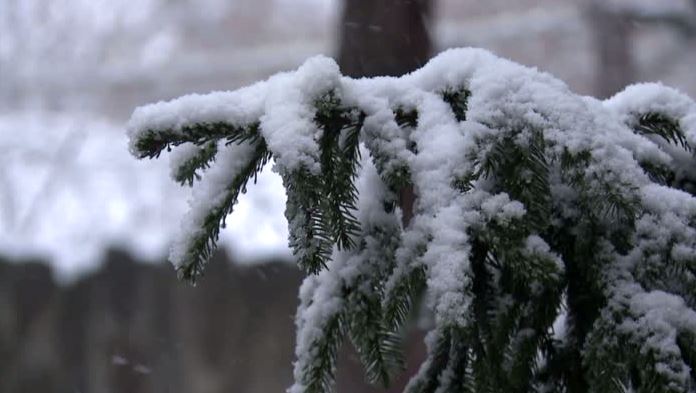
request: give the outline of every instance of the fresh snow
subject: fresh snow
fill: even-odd
[[[547,74],[498,58],[483,50],[461,49],[443,52],[421,69],[400,78],[351,79],[340,76],[337,66],[331,59],[321,56],[310,59],[295,72],[283,73],[238,91],[186,96],[169,102],[149,105],[136,110],[129,124],[128,131],[132,144],[142,132],[180,131],[182,126],[222,121],[237,125],[245,125],[260,119],[261,131],[276,159],[276,168],[285,173],[301,167],[317,173],[318,146],[316,140],[321,132],[313,122],[313,101],[326,92],[335,91],[346,105],[356,106],[366,113],[365,132],[380,153],[411,166],[418,199],[418,220],[425,220],[427,229],[434,237],[432,245],[466,243],[465,238],[455,239],[463,234],[465,227],[446,229],[451,225],[466,226],[465,221],[450,224],[446,217],[465,215],[472,210],[450,185],[452,174],[472,169],[471,155],[482,157],[476,146],[477,141],[494,138],[499,130],[507,131],[520,128],[519,142],[523,148],[531,126],[543,130],[553,154],[558,155],[565,149],[573,153],[587,149],[592,150],[593,162],[588,169],[602,182],[652,187],[644,173],[636,164],[634,158],[670,163],[670,155],[648,138],[635,135],[627,126],[633,124],[635,114],[656,111],[679,120],[690,142],[696,145],[696,112],[694,102],[675,90],[656,84],[634,85],[606,102],[573,95],[564,84]],[[453,117],[450,108],[435,93],[453,88],[468,88],[471,92],[467,121],[458,123]],[[418,127],[409,135],[403,135],[390,114],[397,107],[418,109],[419,115]],[[513,201],[503,209],[504,216],[519,218],[525,210],[519,202]],[[505,195],[492,195],[478,209],[490,213]],[[409,138],[418,145],[419,153],[414,155],[405,148]],[[467,260],[466,251],[453,249],[444,254],[463,252],[456,260]],[[434,265],[445,262],[434,254],[430,259]],[[479,219],[473,216],[471,226]],[[433,265],[433,275],[438,269]]]
[[[645,209],[637,219],[635,239],[628,254],[620,257],[606,239],[597,244],[596,254],[617,262],[607,268],[605,285],[610,309],[627,309],[635,315],[630,337],[652,337],[654,349],[668,354],[676,344],[674,331],[696,329],[694,314],[678,296],[662,292],[660,288],[643,288],[638,282],[668,250],[678,263],[694,255],[696,236],[693,227],[695,198],[688,193],[654,184],[637,162],[671,167],[680,177],[693,172],[694,159],[650,136],[638,135],[631,130],[642,114],[656,112],[677,122],[691,145],[696,147],[696,104],[687,96],[659,84],[635,84],[605,102],[573,94],[564,83],[547,74],[499,58],[481,49],[446,50],[420,69],[397,79],[390,77],[354,79],[341,76],[334,61],[322,56],[310,59],[296,71],[280,74],[244,89],[201,96],[188,96],[166,103],[156,103],[136,110],[127,128],[132,148],[143,133],[182,132],[182,127],[222,120],[241,127],[260,120],[260,131],[276,160],[275,169],[289,182],[291,173],[299,168],[320,176],[318,139],[323,131],[314,123],[314,101],[332,91],[346,107],[360,109],[366,116],[362,136],[365,152],[358,176],[359,204],[357,213],[362,226],[356,251],[336,249],[328,270],[307,278],[300,292],[301,305],[297,315],[298,337],[295,392],[303,391],[302,372],[317,354],[314,345],[323,338],[328,323],[341,316],[346,306],[343,291],[356,286],[356,276],[364,279],[391,274],[384,287],[388,297],[395,280],[417,266],[427,266],[427,304],[439,326],[468,326],[471,300],[470,231],[484,229],[490,221],[504,227],[524,219],[529,212],[523,204],[493,190],[495,179],[478,179],[472,190],[464,194],[451,185],[455,178],[477,170],[497,141],[507,136],[522,149],[528,149],[535,133],[543,133],[555,218],[569,219],[585,213],[577,210],[578,191],[561,182],[559,160],[564,153],[590,152],[583,176],[588,187],[582,191],[585,198],[603,198],[608,190],[626,199],[637,199]],[[384,219],[383,201],[394,197],[379,177],[407,166],[417,199],[410,227],[400,229],[398,208],[384,222],[397,239],[394,261],[372,262],[375,245],[373,231]],[[194,199],[177,244],[183,244],[200,230],[196,224],[221,192],[216,179],[234,175],[239,164],[249,160],[244,145],[218,162],[203,176],[203,192]],[[564,265],[540,236],[530,232],[522,251],[547,264],[550,275],[543,280],[558,280]],[[459,122],[439,94],[450,89],[471,91],[465,120]],[[418,111],[417,127],[405,131],[397,127],[392,113],[397,109]],[[678,365],[670,364],[664,375],[679,384],[689,377]],[[541,294],[539,282],[529,282],[532,292]],[[377,157],[382,166],[375,169],[369,157]],[[182,252],[174,251],[172,260],[176,265]],[[289,233],[300,230],[291,219]],[[611,215],[605,215],[606,225],[614,225]],[[244,225],[229,219],[230,227]],[[407,149],[414,143],[418,150]]]

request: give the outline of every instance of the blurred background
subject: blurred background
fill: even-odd
[[[476,46],[560,77],[576,92],[606,98],[633,81],[662,81],[696,98],[696,0],[336,0],[0,0],[0,392],[141,392],[254,393],[281,392],[290,384],[294,333],[293,317],[301,274],[293,265],[286,243],[283,187],[273,173],[268,170],[242,199],[222,233],[222,248],[195,289],[177,281],[172,268],[165,261],[169,242],[184,212],[189,191],[171,182],[167,160],[139,161],[129,155],[123,128],[135,106],[184,94],[234,89],[281,71],[294,69],[308,57],[320,53],[336,57],[344,74],[352,76],[399,75],[423,65],[429,57],[449,47]],[[338,392],[354,393],[385,391],[365,385],[357,359],[347,346],[339,363]],[[423,353],[419,335],[415,328],[406,344],[410,367],[390,391],[397,392]]]

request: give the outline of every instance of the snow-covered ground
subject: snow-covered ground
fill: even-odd
[[[122,126],[92,115],[39,112],[0,114],[0,245],[0,253],[9,257],[24,258],[35,256],[50,259],[60,279],[69,279],[80,273],[96,268],[103,253],[110,247],[120,246],[147,260],[159,260],[166,256],[172,238],[186,209],[190,189],[182,187],[170,180],[167,160],[137,160],[128,153],[126,136]],[[223,246],[240,261],[252,261],[260,258],[289,255],[284,217],[284,191],[278,176],[268,169],[241,199],[221,236]]]

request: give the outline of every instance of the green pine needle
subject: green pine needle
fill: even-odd
[[[183,162],[174,172],[174,180],[183,185],[193,186],[194,180],[200,180],[201,176],[198,172],[207,169],[214,160],[217,153],[217,144],[214,142],[208,142],[208,143],[199,148],[195,155]]]
[[[637,133],[645,135],[655,135],[660,137],[670,143],[680,146],[686,151],[691,152],[692,148],[689,144],[683,131],[677,122],[662,114],[651,112],[640,116],[638,123],[634,128]]]
[[[259,138],[255,142],[255,152],[253,157],[236,177],[231,181],[228,187],[224,199],[210,211],[203,221],[201,231],[190,240],[187,252],[187,259],[177,270],[179,278],[194,284],[199,276],[202,275],[204,266],[210,258],[216,247],[220,229],[225,226],[225,219],[231,212],[240,194],[246,191],[246,185],[251,179],[255,182],[258,174],[271,158],[271,154],[268,150],[263,139]]]

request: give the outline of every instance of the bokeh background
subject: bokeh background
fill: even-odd
[[[429,57],[449,47],[476,46],[557,76],[578,93],[606,97],[636,81],[662,81],[696,98],[696,0],[156,0],[0,0],[0,392],[142,392],[253,393],[282,392],[290,383],[294,335],[293,316],[301,273],[294,267],[286,243],[283,188],[275,174],[267,170],[239,203],[222,234],[221,248],[196,289],[178,282],[166,258],[168,245],[184,211],[189,190],[172,183],[166,159],[139,162],[129,155],[123,127],[135,106],[171,98],[187,93],[234,89],[296,66],[314,54],[335,56],[345,74],[350,76],[399,75],[423,65]],[[355,393],[385,391],[365,385],[357,359],[346,345],[339,364],[338,392]],[[411,328],[405,345],[411,363],[390,391],[397,392],[423,352],[417,327]]]

